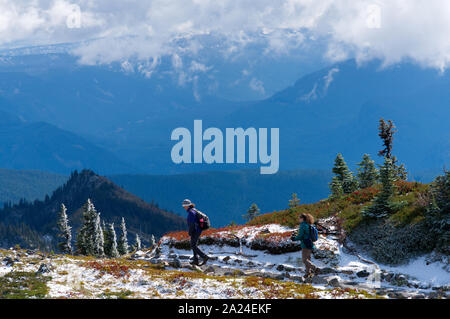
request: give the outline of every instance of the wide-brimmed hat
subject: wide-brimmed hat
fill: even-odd
[[[192,205],[193,203],[188,199],[184,199],[182,203],[183,208],[184,207],[188,207]]]

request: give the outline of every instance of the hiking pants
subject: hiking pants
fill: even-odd
[[[198,256],[202,257],[204,259],[206,256],[206,254],[201,251],[198,247],[199,240],[200,236],[201,233],[194,233],[191,235],[190,242],[191,248],[193,252],[194,256],[194,261],[198,261]]]
[[[305,266],[306,270],[305,269],[306,274],[312,273],[311,272],[311,271],[315,271],[317,268],[311,261],[311,257],[312,251],[311,249],[303,248],[302,249],[302,260]]]

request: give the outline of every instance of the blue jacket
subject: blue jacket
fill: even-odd
[[[187,218],[187,222],[189,229],[189,236],[193,236],[192,235],[201,233],[202,231],[200,228],[198,221],[197,214],[194,208],[190,208],[187,212],[188,213]]]
[[[306,222],[305,221],[301,223],[299,229],[297,236],[294,239],[293,237],[293,241],[297,241],[300,240],[301,242],[301,248],[307,248],[307,247],[304,241],[305,239],[309,239],[311,238],[310,231],[310,225]],[[314,243],[310,242],[312,245],[312,249],[315,249],[315,247]]]

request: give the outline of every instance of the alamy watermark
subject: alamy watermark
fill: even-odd
[[[381,27],[381,7],[379,4],[373,3],[369,5],[368,5],[365,12],[366,24],[367,28],[372,29],[380,29]]]
[[[66,20],[66,24],[67,28],[72,29],[76,29],[81,28],[81,9],[79,5],[75,4],[71,4],[70,7],[70,12],[67,17]]]
[[[240,128],[225,128],[225,142],[223,132],[219,128],[211,127],[203,131],[203,125],[202,120],[194,120],[194,132],[192,137],[190,129],[182,127],[177,128],[172,131],[171,136],[171,141],[179,141],[172,147],[171,154],[172,161],[177,164],[185,163],[186,164],[194,163],[198,164],[202,163],[211,164],[216,163],[221,164],[246,163],[247,158],[249,164],[255,164],[259,163],[265,165],[260,167],[260,174],[274,174],[278,172],[279,166],[279,128],[270,128],[270,141],[267,128],[261,128],[257,129],[252,127],[246,129]],[[204,146],[203,141],[210,141]],[[268,151],[270,145],[270,154]]]

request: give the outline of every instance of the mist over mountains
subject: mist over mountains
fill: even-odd
[[[174,143],[170,139],[171,130],[181,126],[192,130],[194,119],[202,119],[205,127],[280,127],[280,169],[327,169],[337,152],[342,152],[352,168],[365,152],[374,157],[380,147],[377,131],[378,118],[382,117],[394,120],[399,130],[395,138],[394,153],[416,177],[425,171],[439,172],[449,161],[449,130],[444,119],[449,118],[450,91],[446,89],[450,84],[448,72],[443,73],[406,63],[383,68],[377,61],[359,65],[353,60],[339,63],[301,77],[291,86],[263,100],[244,101],[245,94],[235,95],[240,102],[229,98],[232,94],[220,94],[222,85],[208,91],[204,83],[213,84],[230,64],[237,70],[240,63],[204,64],[186,59],[177,62],[169,59],[161,62],[156,73],[146,76],[137,71],[137,65],[118,63],[107,66],[83,66],[78,64],[75,58],[65,53],[33,52],[27,55],[2,55],[0,62],[0,110],[2,114],[0,122],[2,155],[0,165],[5,168],[37,169],[67,174],[74,169],[91,168],[102,174],[135,173],[163,174],[255,168],[251,165],[177,165],[172,163],[170,151]],[[218,61],[213,56],[209,61]]]

